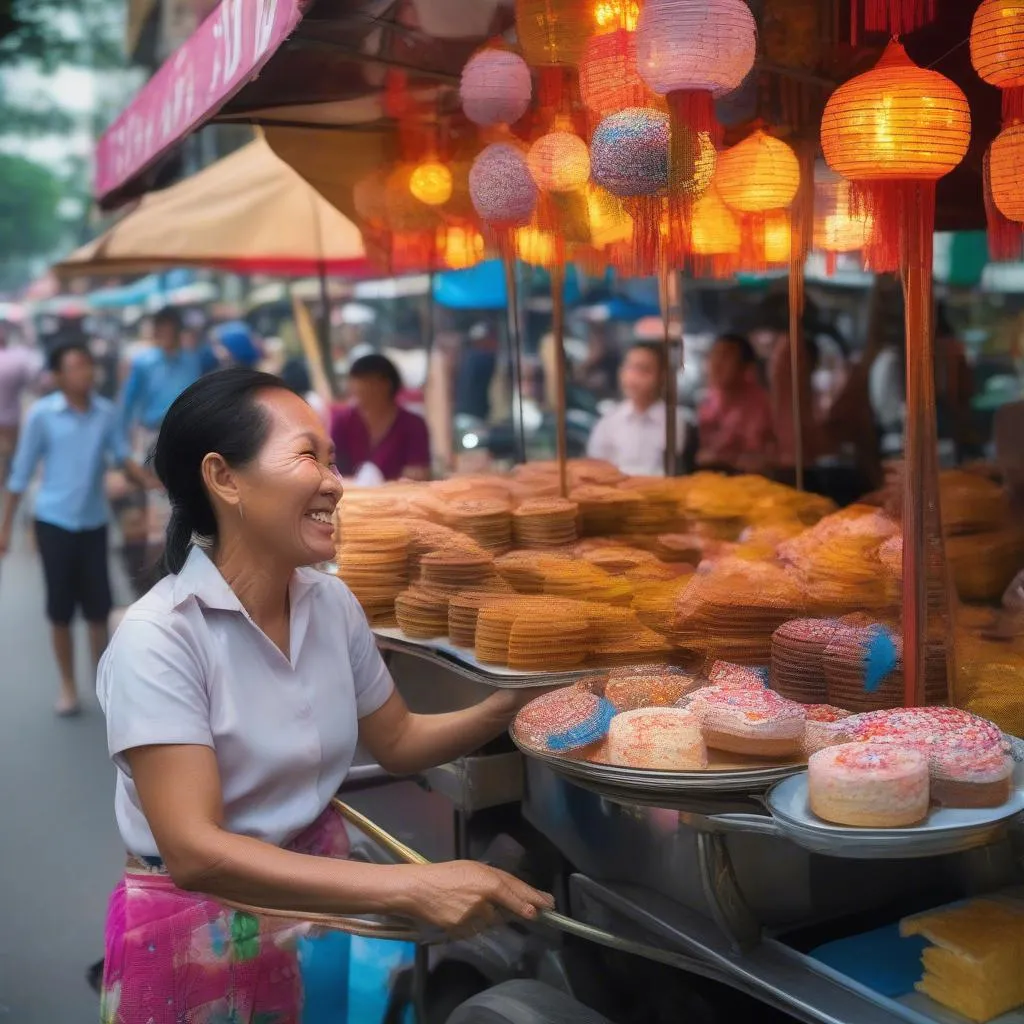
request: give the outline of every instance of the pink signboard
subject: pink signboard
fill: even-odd
[[[299,23],[309,0],[222,0],[191,37],[162,66],[98,142],[94,193],[101,201],[134,178],[177,141],[209,120],[243,85],[254,77]]]

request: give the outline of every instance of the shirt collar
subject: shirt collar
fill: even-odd
[[[664,416],[664,402],[660,400],[647,408],[646,410],[640,411],[631,400],[626,400],[625,405],[626,412],[628,417],[644,420],[657,420]]]
[[[193,545],[182,569],[175,578],[173,596],[176,609],[192,596],[207,609],[244,612],[243,606],[235,593],[205,551],[197,545]],[[316,572],[311,570],[298,570],[293,575],[290,586],[291,607],[293,612],[302,600],[317,587],[320,581]]]
[[[77,411],[72,409],[65,394],[60,391],[54,391],[53,396],[54,408],[56,412]],[[88,406],[84,413],[91,413],[96,407],[95,394],[90,394]]]

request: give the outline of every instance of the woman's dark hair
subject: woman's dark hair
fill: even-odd
[[[217,527],[213,506],[202,481],[202,463],[208,453],[219,453],[230,467],[243,467],[257,455],[266,439],[270,418],[256,400],[260,392],[274,389],[289,390],[280,378],[244,367],[232,367],[208,374],[187,388],[172,404],[163,421],[153,455],[154,469],[167,491],[172,511],[166,534],[165,563],[169,572],[177,574],[184,566],[194,533],[206,537],[216,537]]]
[[[61,372],[65,357],[74,351],[86,357],[90,362],[94,362],[94,358],[88,346],[83,342],[67,342],[58,346],[51,351],[47,359],[47,369],[54,374]]]
[[[396,397],[401,390],[403,385],[399,371],[391,360],[379,353],[372,353],[361,357],[352,364],[349,370],[349,377],[354,379],[376,377],[387,381],[390,386],[392,398]]]
[[[726,343],[732,345],[737,350],[742,366],[749,366],[757,363],[757,356],[752,344],[746,336],[738,333],[725,333],[718,336],[715,343]]]
[[[175,307],[165,306],[156,312],[152,318],[152,323],[154,327],[163,326],[169,326],[179,333],[183,328],[183,322],[181,314]]]

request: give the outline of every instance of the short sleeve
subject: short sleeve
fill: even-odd
[[[427,425],[424,419],[417,415],[410,413],[408,440],[408,449],[403,470],[408,467],[429,467],[431,463],[429,436]]]
[[[100,664],[97,680],[97,695],[106,719],[109,754],[119,769],[131,775],[123,752],[140,746],[171,744],[192,744],[213,747],[209,702],[199,658],[186,639],[165,622],[159,622],[132,612],[122,622]]]
[[[394,683],[379,651],[363,610],[349,590],[341,581],[337,581],[345,602],[345,620],[347,628],[349,654],[354,683],[358,718],[364,718],[378,710],[390,697],[394,689]]]
[[[611,443],[610,424],[609,418],[606,414],[597,423],[592,430],[587,443],[587,454],[589,458],[612,461],[614,454],[614,448]]]

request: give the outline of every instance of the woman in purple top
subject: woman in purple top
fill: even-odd
[[[330,432],[336,448],[337,464],[343,476],[354,476],[365,463],[373,463],[387,481],[403,478],[426,481],[430,473],[430,451],[428,429],[423,419],[397,404],[396,398],[403,384],[397,369],[384,355],[372,354],[356,359],[349,371],[350,403],[332,410]]]

